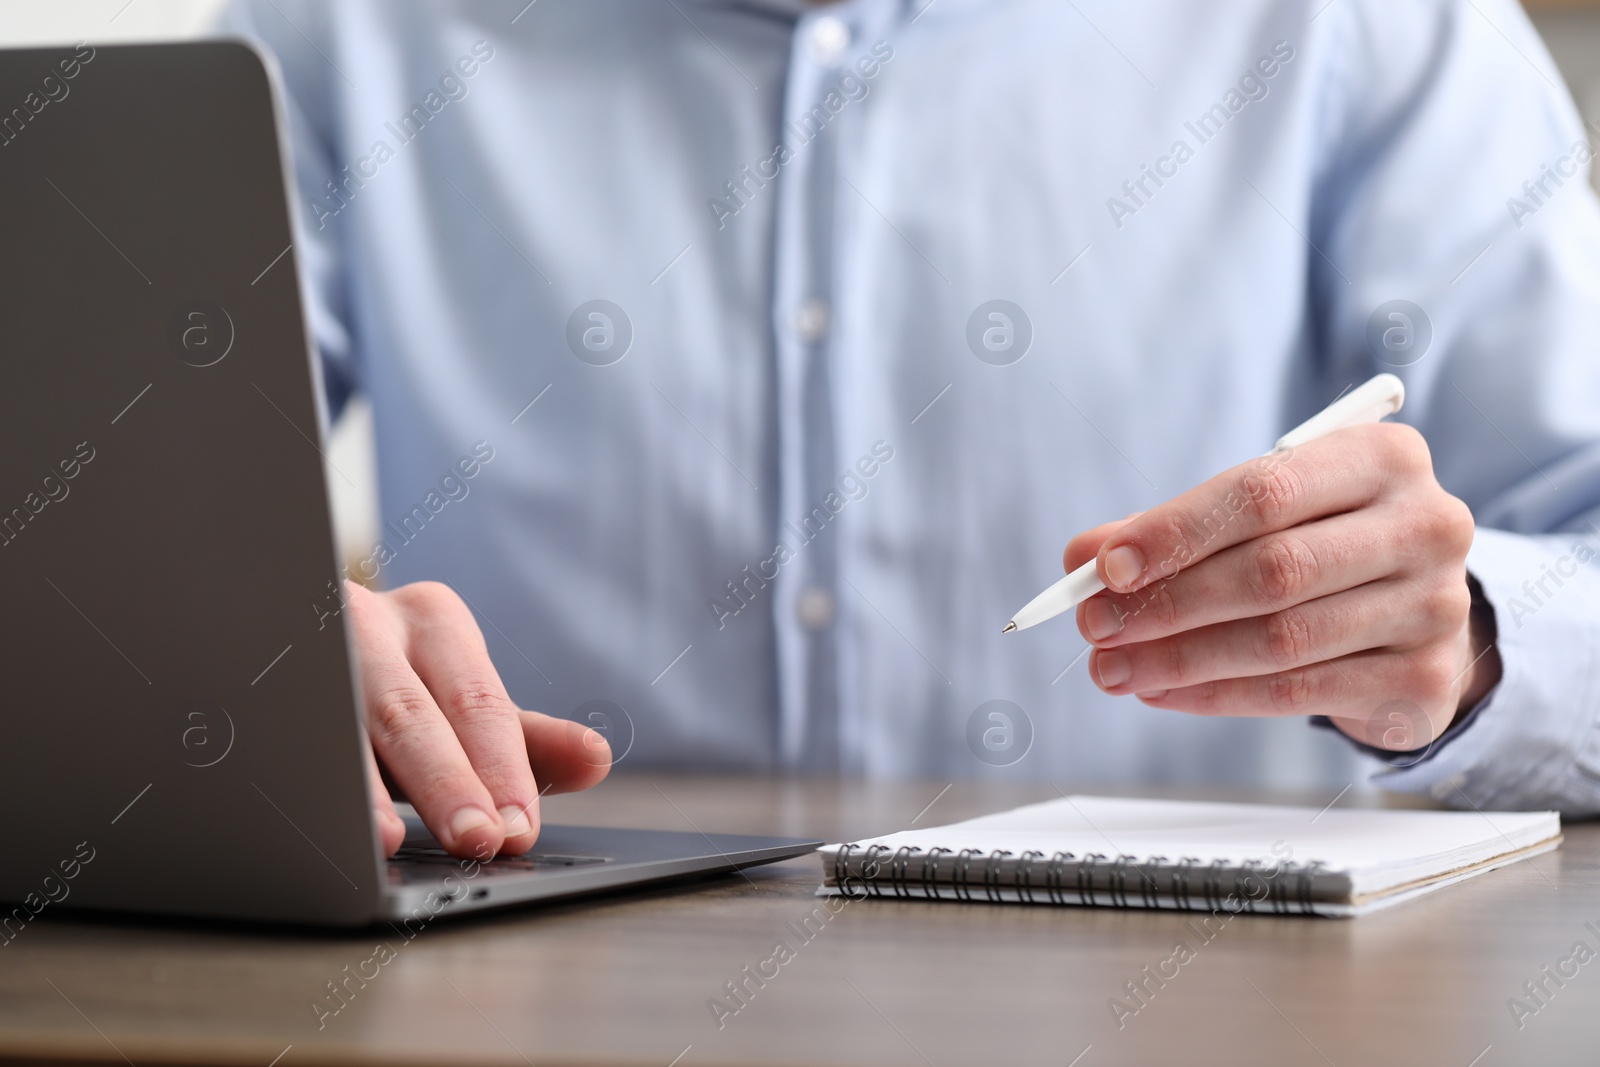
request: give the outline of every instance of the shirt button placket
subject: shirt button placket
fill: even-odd
[[[785,439],[779,536],[794,549],[794,559],[779,572],[777,605],[784,709],[784,755],[788,763],[815,770],[832,770],[839,766],[837,628],[838,532],[831,527],[838,521],[826,505],[836,472],[835,424],[830,367],[836,323],[831,297],[837,132],[827,128],[803,138],[798,132],[830,89],[855,37],[846,18],[831,11],[802,16],[796,27],[781,135],[792,154],[781,175],[775,244],[775,312],[778,323],[780,436]]]

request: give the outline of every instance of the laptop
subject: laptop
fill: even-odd
[[[0,634],[5,708],[0,743],[0,942],[56,909],[77,908],[335,926],[404,922],[729,871],[812,852],[819,841],[546,825],[531,853],[479,863],[447,857],[414,820],[400,858],[384,859],[370,816],[355,656],[343,615],[327,611],[340,579],[322,457],[320,375],[302,311],[287,189],[291,188],[271,62],[241,42],[0,51],[0,456]]]

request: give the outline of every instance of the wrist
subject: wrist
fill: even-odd
[[[1468,572],[1466,579],[1471,596],[1471,604],[1467,626],[1468,632],[1468,665],[1465,671],[1456,712],[1456,719],[1482,702],[1499,682],[1502,674],[1502,664],[1496,643],[1497,627],[1494,612],[1476,578]]]

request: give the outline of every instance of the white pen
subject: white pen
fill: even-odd
[[[1376,422],[1400,410],[1404,399],[1404,385],[1396,375],[1386,373],[1378,375],[1335,401],[1322,411],[1279,438],[1269,455],[1288,451],[1342,428]],[[1106,587],[1097,572],[1097,559],[1091,559],[1045,590],[1026,605],[1007,623],[1002,632],[1009,633],[1026,629],[1066,612]]]

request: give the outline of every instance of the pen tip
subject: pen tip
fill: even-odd
[[[1011,621],[1006,624],[1001,633],[1004,634],[1016,631],[1018,628],[1014,621]]]

